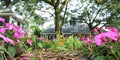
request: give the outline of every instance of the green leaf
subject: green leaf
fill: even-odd
[[[56,47],[60,50],[66,50],[64,51],[69,50],[63,47]]]
[[[41,49],[43,47],[41,43],[38,43],[38,45]]]
[[[4,47],[0,46],[0,51],[4,49],[2,48]]]
[[[8,54],[11,59],[13,59],[16,53],[16,49],[12,46],[8,46],[8,51],[9,53]]]
[[[96,56],[94,60],[105,60],[105,57],[103,56],[97,56],[97,58]]]
[[[37,58],[31,58],[31,60],[37,60]]]
[[[29,51],[30,51],[34,48],[31,47],[26,50]]]
[[[4,58],[2,54],[0,52],[0,60],[4,60]]]

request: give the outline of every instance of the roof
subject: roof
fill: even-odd
[[[89,27],[86,23],[80,23],[74,26],[71,25],[66,27],[63,26],[62,29],[62,33],[65,34],[74,34],[78,33],[83,34],[91,34]],[[54,34],[55,32],[55,27],[51,28],[49,28],[44,31],[43,33],[46,34]]]
[[[13,13],[12,10],[8,9],[2,9],[1,11],[0,9],[0,13]]]
[[[11,16],[17,21],[23,24],[25,24],[22,20],[15,15],[12,10],[8,9],[3,9],[5,10],[0,10],[0,16]]]

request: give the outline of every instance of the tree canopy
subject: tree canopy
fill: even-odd
[[[20,15],[22,15],[23,18],[24,16],[24,20],[32,20],[38,24],[42,24],[46,21],[48,20],[48,21],[52,19],[50,19],[51,17],[54,22],[55,26],[55,32],[60,33],[61,29],[61,28],[64,24],[69,22],[69,23],[74,25],[75,24],[81,22],[79,23],[83,23],[83,22],[88,24],[91,30],[95,28],[96,27],[104,26],[108,25],[118,27],[120,27],[116,24],[119,24],[120,18],[120,14],[119,16],[120,10],[120,1],[118,0],[70,0],[72,1],[68,0],[1,0],[1,4],[0,6],[3,8],[12,8],[14,6],[16,7],[15,12]],[[35,10],[39,10],[38,11],[47,13],[50,14],[45,16],[51,16],[49,17],[43,17],[42,15],[38,14],[36,14]],[[75,1],[77,1],[76,3],[72,3]],[[43,9],[44,8],[46,9]]]

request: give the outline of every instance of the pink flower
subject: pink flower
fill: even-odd
[[[96,32],[104,30],[103,29],[103,27],[99,28],[95,28],[92,30],[90,31],[92,32]]]
[[[21,28],[17,30],[19,31],[18,32],[22,35],[26,34],[25,33]]]
[[[17,40],[18,43],[20,43],[20,40]]]
[[[5,19],[1,17],[0,16],[0,21],[3,23],[5,23]]]
[[[114,31],[110,31],[99,34],[94,37],[94,43],[96,43],[96,45],[101,46],[102,46],[103,41],[104,42],[107,42],[107,38],[106,40],[107,37],[113,40],[113,41],[117,41],[120,36],[117,32],[116,30],[112,30]]]
[[[30,57],[23,57],[23,60],[30,60]]]
[[[20,42],[20,40],[16,40],[18,41],[14,41],[15,45],[17,46]]]
[[[53,40],[56,40],[56,38],[53,38]]]
[[[13,25],[13,28],[12,29],[16,31],[21,28],[19,26]]]
[[[106,32],[106,37],[107,37],[115,41],[117,41],[119,36],[119,34],[115,32],[109,31],[110,32]]]
[[[86,37],[84,38],[82,38],[84,43],[94,43],[89,39],[91,38]]]
[[[27,42],[31,47],[33,42],[32,40],[27,40]]]
[[[14,38],[20,39],[19,38],[21,37],[19,33],[17,32],[14,33]]]
[[[8,28],[0,28],[0,33],[5,33],[7,29]]]
[[[105,33],[103,33],[96,35],[94,38],[94,43],[99,46],[103,46],[102,42],[103,44],[103,42],[107,42],[106,35]]]
[[[110,27],[107,27],[107,29],[113,32],[119,33],[117,32],[119,32],[116,28],[112,27],[108,26]]]
[[[8,39],[7,41],[5,36],[0,34],[0,36],[4,41],[8,43]]]
[[[94,43],[99,46],[103,46],[102,41],[100,38],[102,37],[100,35],[96,35],[94,39]]]
[[[2,37],[4,41],[8,43],[8,42],[12,44],[12,45],[16,45],[15,44],[13,40],[2,35],[0,35],[1,39]]]
[[[5,39],[13,45],[15,45],[14,41],[11,39],[6,37]]]
[[[103,37],[101,38],[102,42],[107,42],[107,41],[106,37]]]
[[[83,60],[87,60],[84,58],[80,59]]]
[[[6,28],[11,29],[13,28],[13,24],[7,23],[5,25]]]
[[[45,38],[40,37],[39,39],[41,40],[45,40]]]

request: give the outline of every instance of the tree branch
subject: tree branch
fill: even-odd
[[[110,6],[108,4],[106,7],[102,8],[102,7],[97,11],[96,15],[93,19],[92,23],[93,23],[100,12],[102,10]]]
[[[61,12],[66,4],[68,4],[69,0],[65,0],[60,7],[60,12]]]
[[[57,3],[56,1],[54,8],[55,6],[55,10],[57,6],[58,8],[60,1],[61,0],[57,0]]]
[[[98,15],[102,9],[101,7],[97,12],[94,18],[93,17],[93,21],[90,23],[94,24],[93,23]]]
[[[62,26],[63,26],[65,22],[65,18],[68,5],[67,3],[66,6],[63,17]]]
[[[97,27],[97,26],[101,24],[101,22],[99,22],[99,23],[92,27],[91,29],[93,29]]]
[[[53,5],[55,4],[47,0],[40,0],[51,5],[51,6],[55,6]]]
[[[87,17],[88,15],[89,23],[91,21],[90,14],[88,11],[89,10],[85,10],[87,11]],[[87,6],[87,9],[88,7],[90,4],[90,2]]]
[[[54,16],[54,20],[55,18],[54,14],[51,13],[47,11],[42,11],[40,12],[44,12],[49,13],[53,18]]]

